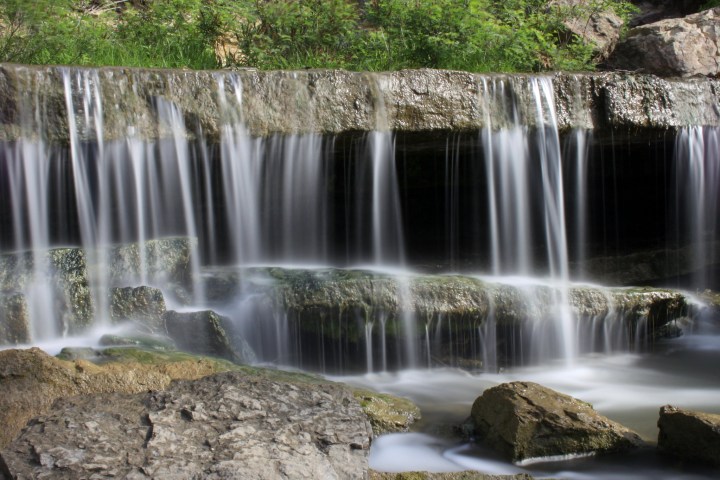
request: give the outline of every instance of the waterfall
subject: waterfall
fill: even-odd
[[[569,364],[582,353],[628,349],[642,336],[628,333],[627,313],[611,305],[605,313],[586,314],[573,301],[575,265],[593,253],[589,245],[594,241],[605,192],[590,183],[617,182],[615,169],[605,169],[600,180],[593,180],[598,144],[586,129],[560,132],[553,77],[474,77],[476,115],[483,118],[481,130],[450,132],[395,132],[389,127],[399,118],[411,123],[412,113],[400,112],[391,94],[390,76],[362,75],[369,104],[360,102],[347,113],[368,122],[363,131],[339,134],[303,133],[250,132],[259,79],[243,72],[212,72],[203,88],[178,94],[171,80],[144,93],[139,72],[120,82],[121,73],[63,67],[19,95],[15,108],[24,132],[17,140],[0,142],[1,257],[29,251],[33,279],[19,286],[31,310],[32,341],[63,336],[74,330],[66,312],[53,307],[64,302],[52,278],[57,272],[47,257],[54,249],[80,247],[84,253],[95,325],[109,322],[109,288],[145,285],[162,287],[171,308],[200,309],[210,305],[233,320],[263,360],[329,369],[362,363],[370,371],[446,364],[496,370],[507,363],[540,363],[563,358]],[[682,246],[692,245],[695,265],[713,257],[720,177],[717,127],[689,127],[678,131],[674,155],[675,185],[665,201],[674,208],[673,226]],[[336,305],[326,311],[316,305],[298,312],[266,289],[300,285],[307,296],[338,270],[345,272],[341,280],[364,292],[362,303],[351,308],[344,303],[345,285],[325,293]],[[417,287],[427,273],[437,274],[441,284],[459,275],[486,297],[489,307],[455,315],[437,307],[471,294],[462,289],[441,295]],[[298,73],[283,77],[283,91],[295,106],[281,102],[277,115],[288,115],[300,122],[321,98],[312,85],[298,81]],[[185,236],[197,244],[180,279],[166,277],[154,241]],[[59,81],[66,144],[57,140],[43,88]],[[200,96],[218,111],[212,121],[188,110],[183,94]],[[220,271],[237,281],[221,301],[206,285]],[[118,257],[129,258],[132,268],[118,269],[112,263]],[[276,269],[294,272],[286,285]],[[147,106],[149,115],[135,115],[137,104]],[[595,296],[600,303],[611,304],[609,293]],[[318,331],[301,332],[308,320]],[[182,73],[196,83],[200,74]],[[3,296],[18,293],[3,285]],[[699,276],[693,282],[700,288],[706,281]]]

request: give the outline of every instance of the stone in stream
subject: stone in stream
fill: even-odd
[[[531,382],[511,382],[488,389],[472,405],[471,419],[477,439],[485,445],[494,449],[513,461],[520,462],[538,458],[626,451],[644,445],[639,436],[625,427],[599,414],[587,403]]]
[[[233,372],[228,372],[193,381],[177,381],[164,391],[138,394],[106,394],[69,398],[58,401],[48,413],[31,421],[19,437],[1,452],[0,469],[12,478],[40,478],[46,476],[60,479],[121,477],[132,478],[220,479],[225,478],[265,480],[307,478],[359,479],[366,478],[368,468],[367,457],[372,437],[371,426],[349,388],[336,384],[294,384]]]
[[[692,463],[700,462],[720,467],[720,415],[686,410],[673,406],[667,405],[660,408],[660,414],[658,422],[659,433],[658,438],[658,447],[662,452]]]

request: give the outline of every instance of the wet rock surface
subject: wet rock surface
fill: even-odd
[[[220,316],[216,312],[209,310],[195,312],[185,312],[167,311],[162,317],[166,332],[177,344],[180,349],[194,353],[221,357],[237,363],[250,363],[256,360],[254,352],[248,343],[239,333],[227,317]]]
[[[520,461],[544,457],[625,451],[642,446],[643,442],[637,434],[599,414],[587,403],[531,382],[511,382],[488,389],[473,404],[471,416],[478,440],[514,461]]]
[[[680,18],[667,19],[633,28],[628,33],[626,38],[620,42],[609,60],[609,64],[616,68],[655,74],[665,76],[678,76],[687,77],[696,75],[715,76],[720,75],[720,6]]]
[[[15,345],[29,342],[31,337],[29,313],[26,298],[24,294],[13,292],[0,292],[0,345]]]
[[[190,382],[177,382],[164,391],[133,395],[114,394],[80,397],[59,401],[49,413],[32,421],[19,437],[1,453],[5,472],[22,479],[50,475],[54,478],[65,478],[121,476],[127,478],[210,478],[265,479],[334,478],[338,479],[365,478],[367,471],[367,456],[372,436],[370,425],[350,391],[338,385],[297,385],[229,372]]]
[[[116,288],[111,289],[110,310],[111,320],[116,323],[130,320],[146,326],[152,331],[159,331],[162,327],[162,316],[166,310],[166,305],[162,292],[156,288],[144,286]]]
[[[667,405],[660,408],[660,416],[658,422],[659,433],[658,438],[658,448],[664,453],[692,463],[700,462],[720,467],[720,415],[686,410],[673,406]]]

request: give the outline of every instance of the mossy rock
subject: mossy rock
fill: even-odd
[[[360,403],[363,409],[368,416],[375,435],[380,435],[385,433],[404,432],[408,432],[412,424],[421,418],[420,408],[408,399],[361,389],[357,389],[353,391],[355,397]]]

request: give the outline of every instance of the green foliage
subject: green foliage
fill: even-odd
[[[720,6],[720,0],[708,0],[707,2],[702,5],[701,10],[704,10]]]
[[[593,68],[593,46],[570,34],[562,22],[571,19],[588,20],[595,11],[611,8],[626,18],[632,11],[632,4],[623,0],[590,0],[578,6],[560,6],[542,0],[309,0],[0,0],[0,60],[5,62],[162,67],[213,68],[228,65],[257,67],[262,69],[323,67],[359,70],[388,70],[425,67],[480,71],[539,71],[553,69],[579,70]]]

